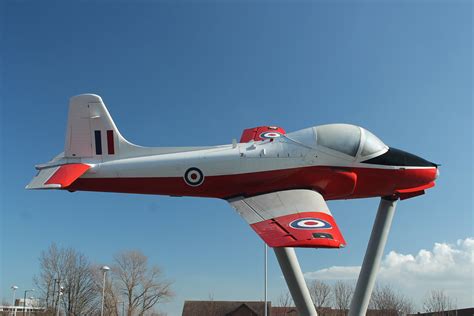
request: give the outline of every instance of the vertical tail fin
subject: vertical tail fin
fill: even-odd
[[[121,135],[111,117],[100,96],[92,94],[82,94],[71,98],[70,101],[64,155],[68,158],[97,158],[101,159],[108,158],[113,158],[119,155],[120,143],[128,143]]]
[[[126,140],[120,133],[100,96],[93,94],[82,94],[72,97],[70,100],[67,129],[66,134],[64,155],[58,158],[86,158],[83,160],[77,159],[67,160],[70,162],[82,161],[87,163],[89,159],[99,162],[123,158],[137,157],[147,155],[163,154],[203,149],[205,147],[144,147],[133,144]]]

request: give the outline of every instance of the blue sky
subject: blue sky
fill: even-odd
[[[458,240],[473,236],[473,109],[472,2],[468,1],[322,1],[276,2],[258,1],[190,2],[152,1],[0,1],[1,220],[0,299],[12,296],[9,286],[32,287],[32,276],[38,272],[38,255],[52,242],[82,251],[94,262],[109,264],[114,253],[124,249],[140,249],[163,269],[166,277],[175,281],[176,299],[160,308],[172,315],[179,315],[184,299],[260,299],[262,290],[262,242],[237,214],[222,200],[77,192],[25,191],[24,187],[35,173],[34,165],[47,161],[63,149],[69,96],[89,92],[101,95],[122,134],[133,143],[152,146],[211,145],[229,143],[248,127],[270,124],[292,131],[319,124],[342,122],[360,125],[373,132],[389,145],[409,151],[442,165],[438,185],[424,196],[400,202],[386,250],[404,254],[416,254],[422,249],[431,249],[436,242],[454,244]],[[342,250],[298,250],[303,271],[310,272],[334,266],[357,266],[361,263],[378,203],[377,199],[332,202],[328,203],[349,246]],[[270,252],[269,271],[269,294],[274,301],[285,288],[277,262]]]

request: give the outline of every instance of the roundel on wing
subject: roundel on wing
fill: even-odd
[[[278,132],[270,131],[270,132],[268,131],[260,134],[260,138],[267,139],[277,138],[282,136],[282,134]]]
[[[191,186],[198,186],[202,184],[204,180],[204,176],[201,170],[197,168],[193,167],[188,169],[187,169],[184,175],[184,179],[187,184]]]
[[[328,229],[332,228],[332,225],[326,221],[321,219],[313,218],[303,218],[292,221],[289,225],[291,227],[297,229]]]

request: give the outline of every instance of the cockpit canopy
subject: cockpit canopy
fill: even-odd
[[[377,137],[366,129],[358,126],[347,124],[328,124],[309,128],[287,134],[287,138],[313,148],[321,146],[353,157],[367,157],[388,149],[388,147]]]

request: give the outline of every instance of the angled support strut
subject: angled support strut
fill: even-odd
[[[349,316],[361,316],[366,315],[366,313],[380,264],[395,211],[397,200],[389,197],[385,197],[381,199],[375,220],[373,226],[372,231],[361,269],[354,294],[350,306]]]
[[[308,290],[305,280],[295,253],[294,248],[284,247],[279,248],[273,248],[276,256],[279,263],[293,300],[300,316],[318,316]]]

